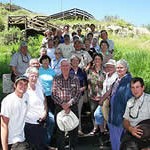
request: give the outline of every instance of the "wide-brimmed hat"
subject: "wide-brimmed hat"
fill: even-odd
[[[143,134],[141,135],[141,139],[144,140],[150,140],[150,119],[145,119],[147,120],[144,120],[138,123],[138,125],[141,127],[139,128],[143,130]]]
[[[57,119],[56,117],[57,124],[60,130],[66,132],[70,131],[76,128],[79,124],[79,120],[75,114],[70,110],[70,112],[68,114],[64,112],[66,111],[63,110],[61,111],[57,114]]]
[[[109,59],[107,63],[104,64],[107,65],[112,65],[116,66],[116,61],[113,59]]]

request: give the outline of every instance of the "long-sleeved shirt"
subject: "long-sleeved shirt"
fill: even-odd
[[[76,76],[72,75],[69,75],[68,79],[66,81],[61,73],[61,75],[60,75],[55,77],[53,82],[52,93],[52,98],[56,104],[61,105],[64,103],[66,103],[70,101],[71,101],[73,105],[74,104],[78,103],[81,93],[80,90],[80,84],[79,80]]]

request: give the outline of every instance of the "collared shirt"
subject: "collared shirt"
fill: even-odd
[[[129,121],[131,125],[131,126],[135,126],[140,122],[147,119],[150,119],[150,95],[145,93],[143,93],[143,94],[140,98],[136,99],[134,98],[136,97],[132,97],[132,98],[128,100],[125,112],[123,117],[128,120],[129,120]],[[136,118],[134,118],[130,116],[134,116]]]
[[[60,64],[61,66],[61,60],[64,58],[62,57],[57,60],[56,58],[55,58],[51,60],[51,68],[55,71],[56,75],[60,75],[61,73]]]
[[[79,66],[81,69],[85,67],[91,62],[92,62],[92,58],[88,52],[83,50],[79,50],[81,51],[72,51],[71,54],[76,56],[80,58],[81,60]]]
[[[19,75],[23,75],[28,67],[29,67],[29,62],[31,58],[31,57],[28,52],[26,56],[24,55],[19,51],[20,52],[16,52],[12,57],[10,64],[10,66],[16,67],[16,69]]]
[[[80,89],[80,83],[78,77],[77,77],[73,75],[69,75],[68,79],[66,81],[64,78],[62,74],[60,75],[55,77],[53,83],[52,94],[52,98],[56,104],[61,105],[64,103],[68,103],[66,102],[72,101],[72,104],[74,104],[78,103],[78,101],[80,97],[81,94]]]

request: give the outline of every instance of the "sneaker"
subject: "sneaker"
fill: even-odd
[[[95,134],[99,133],[99,129],[95,128],[88,134],[93,135],[97,135]]]

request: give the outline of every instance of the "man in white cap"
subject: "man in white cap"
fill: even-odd
[[[28,85],[28,78],[25,76],[18,76],[15,81],[14,85],[15,91],[12,93],[8,95],[2,100],[1,109],[1,135],[2,149],[5,150],[28,150],[30,149],[28,144],[29,143],[25,142],[24,132],[25,118],[27,110],[28,104],[28,94],[25,93],[27,89]]]

